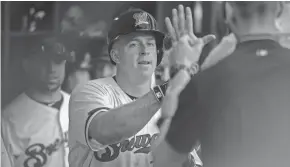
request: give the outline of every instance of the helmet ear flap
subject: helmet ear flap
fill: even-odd
[[[284,8],[284,3],[282,2],[278,2],[278,6],[277,17],[280,17],[283,12]]]
[[[161,63],[163,56],[163,50],[164,49],[160,48],[158,49],[157,50],[157,66]]]

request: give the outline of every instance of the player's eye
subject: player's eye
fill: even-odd
[[[151,47],[157,46],[156,45],[156,43],[152,41],[151,41],[146,44]]]
[[[137,42],[131,42],[130,44],[129,42],[129,47],[132,48],[138,46]]]

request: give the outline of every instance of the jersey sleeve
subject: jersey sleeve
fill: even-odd
[[[88,128],[91,122],[95,116],[102,112],[105,112],[113,108],[112,104],[109,97],[108,90],[105,85],[98,84],[90,82],[77,89],[72,93],[69,104],[69,140],[80,143],[89,147],[92,151],[97,151],[106,147],[94,139],[89,136],[88,132]]]
[[[21,144],[20,140],[17,139],[15,132],[15,130],[13,130],[11,125],[6,119],[2,119],[1,123],[2,135],[1,133],[2,137],[3,143],[5,147],[6,159],[7,163],[15,164],[16,162],[16,161],[15,157],[19,157],[19,156],[23,155],[24,151],[21,147],[22,144]]]
[[[2,137],[1,138],[1,166],[6,167],[12,167],[10,159],[11,157],[8,152],[5,145],[4,144]]]
[[[185,88],[181,93],[179,97],[179,102],[176,113],[172,120],[171,124],[165,138],[166,142],[176,151],[180,153],[190,153],[193,149],[194,146],[197,141],[199,134],[199,121],[198,117],[196,113],[198,112],[197,91],[195,86],[193,82],[191,81]]]

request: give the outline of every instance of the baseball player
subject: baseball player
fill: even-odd
[[[153,16],[146,12],[139,9],[131,9],[115,18],[108,34],[110,56],[112,63],[116,65],[116,75],[112,77],[93,80],[83,85],[78,86],[72,93],[69,106],[69,145],[70,149],[69,160],[70,167],[130,167],[148,167],[152,165],[153,160],[150,153],[150,146],[156,139],[159,133],[158,129],[155,125],[161,100],[165,91],[165,85],[151,87],[153,73],[157,65],[161,62],[162,56],[162,50],[164,34],[156,29],[156,21]]]
[[[175,72],[169,84],[168,90],[163,102],[171,106],[166,108],[162,104],[162,115],[166,115],[171,125],[166,129],[164,140],[154,149],[155,161],[156,166],[161,167],[180,166],[197,140],[200,140],[202,147],[202,158],[204,166],[211,167],[233,167],[254,166],[261,167],[282,166],[289,166],[290,148],[289,142],[290,138],[290,114],[289,110],[290,106],[290,64],[289,49],[283,48],[277,41],[275,37],[277,30],[274,24],[278,7],[277,2],[228,2],[228,7],[231,12],[227,14],[232,31],[238,38],[238,44],[234,52],[216,65],[195,75],[190,80],[190,74],[185,70],[180,69]],[[199,57],[198,52],[194,52],[198,46],[198,39],[193,47],[181,37],[175,48],[176,53],[171,55],[181,62],[177,57],[184,55],[185,60],[194,60],[186,57]],[[180,82],[180,87],[171,88],[171,82]]]
[[[68,149],[67,139],[68,123],[68,111],[69,95],[61,91],[60,87],[63,81],[65,73],[65,65],[67,60],[71,60],[70,54],[66,51],[64,46],[57,35],[34,35],[25,38],[24,44],[28,52],[24,53],[22,63],[25,71],[29,80],[28,88],[11,102],[4,110],[2,117],[2,128],[4,144],[11,155],[11,159],[14,167],[67,167],[68,163],[67,161]]]
[[[10,154],[8,153],[3,141],[2,136],[1,137],[1,166],[6,167],[12,167],[11,160],[10,158],[12,157],[8,155]]]
[[[93,80],[83,85],[78,86],[73,92],[70,101],[69,146],[70,148],[69,161],[71,167],[94,167],[98,166],[107,167],[150,167],[153,163],[153,157],[151,156],[150,147],[157,139],[159,132],[156,122],[159,115],[160,102],[165,93],[167,83],[157,86],[153,84],[154,77],[152,77],[156,67],[161,62],[163,54],[162,54],[164,34],[157,30],[156,25],[156,20],[148,13],[139,9],[131,9],[115,17],[108,35],[110,59],[116,66],[117,71],[114,77]]]

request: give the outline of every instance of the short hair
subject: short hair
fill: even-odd
[[[254,15],[258,15],[263,16],[267,13],[265,12],[271,11],[275,12],[277,6],[277,2],[261,1],[230,1],[229,3],[238,10],[238,12],[242,18],[248,19]]]

